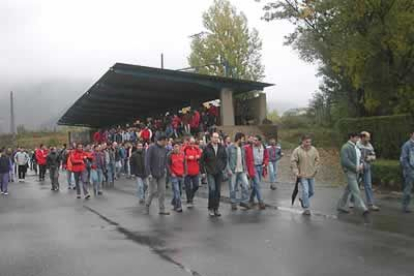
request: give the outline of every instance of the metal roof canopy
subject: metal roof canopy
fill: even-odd
[[[85,93],[74,103],[58,121],[59,125],[81,126],[101,128],[134,121],[140,118],[149,117],[169,111],[175,112],[179,109],[190,105],[193,100],[205,102],[220,98],[220,91],[224,88],[233,90],[235,95],[253,91],[262,90],[272,84],[228,78],[171,70],[125,64],[116,63]]]

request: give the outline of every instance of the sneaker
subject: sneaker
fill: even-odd
[[[237,205],[238,204],[231,204],[231,210],[233,211],[237,211],[238,210]]]
[[[368,217],[370,213],[369,210],[365,210],[362,215],[363,215],[364,218],[367,218]]]
[[[259,203],[259,209],[261,210],[265,210],[266,209],[266,205],[262,202],[263,203]]]
[[[97,191],[99,192],[96,194],[101,195],[103,194],[102,191]]]
[[[90,194],[88,194],[85,196],[85,200],[91,199],[90,198]]]
[[[77,199],[81,199],[81,195],[77,195]]]
[[[8,195],[8,192],[6,192],[2,193],[6,196]]]
[[[192,202],[188,202],[190,203],[187,203],[187,208],[190,209],[194,208],[194,206]]]
[[[380,211],[380,208],[379,207],[375,205],[371,205],[370,207],[369,205],[369,209],[372,211],[376,212]]]
[[[214,210],[214,216],[219,217],[221,217],[221,215],[218,210]]]
[[[208,210],[208,213],[210,217],[215,217],[215,212],[212,210]]]
[[[310,210],[306,210],[301,214],[308,216],[312,215],[311,214],[311,211]]]
[[[240,207],[242,207],[248,210],[249,209],[251,209],[249,205],[249,204],[242,202],[238,205],[240,205]]]
[[[174,210],[178,213],[182,213],[183,212],[182,208],[179,208]]]
[[[403,211],[403,213],[410,214],[408,213],[412,213],[412,210],[407,208],[404,208]]]
[[[350,213],[350,211],[345,209],[339,208],[337,210],[339,213],[348,214]]]
[[[277,190],[277,188],[275,184],[271,184],[270,188],[272,189],[270,190]]]
[[[167,216],[171,214],[170,213],[166,211],[161,211],[160,210],[159,215],[163,215]]]
[[[145,200],[144,199],[140,199],[139,202],[140,205],[144,205],[145,204]]]

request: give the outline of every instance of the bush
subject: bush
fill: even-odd
[[[372,135],[372,143],[378,156],[384,159],[391,159],[395,160],[399,159],[400,151],[402,146],[409,138],[409,133],[414,130],[414,125],[413,118],[409,115],[396,115],[394,116],[385,116],[361,118],[347,118],[338,121],[336,128],[341,138],[341,142],[346,141],[348,133],[354,132],[369,131]]]
[[[305,128],[310,126],[311,122],[308,116],[304,115],[284,115],[280,120],[280,122],[283,127],[283,128],[290,129]]]
[[[380,160],[375,161],[372,165],[372,171],[373,183],[376,185],[380,185],[385,188],[401,191],[402,187],[403,179],[401,166],[399,161],[393,160]]]

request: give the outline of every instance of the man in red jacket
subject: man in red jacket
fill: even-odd
[[[252,190],[250,198],[250,202],[253,206],[254,202],[254,198],[257,197],[259,204],[259,208],[264,211],[265,206],[260,189],[260,186],[262,181],[262,177],[265,173],[265,170],[267,166],[269,161],[268,152],[264,146],[262,142],[262,138],[259,136],[254,136],[249,139],[249,143],[245,146],[246,160],[246,164],[248,172],[249,177],[252,182]]]
[[[37,163],[39,166],[39,181],[43,181],[45,180],[46,168],[46,164],[48,152],[46,148],[42,143],[39,148],[39,149],[36,150],[35,155]]]
[[[173,148],[172,152],[168,156],[168,168],[171,176],[171,180],[173,191],[173,195],[172,204],[175,211],[180,213],[182,212],[181,195],[181,189],[183,181],[184,171],[184,155],[180,148],[180,144],[173,142]]]
[[[192,112],[192,118],[191,116],[190,124],[191,134],[195,136],[198,134],[200,125],[200,113],[196,110]]]
[[[76,186],[77,196],[78,199],[81,198],[81,194],[80,181],[82,182],[83,191],[84,193],[85,199],[89,199],[90,197],[87,186],[88,178],[87,180],[88,175],[86,167],[86,163],[88,158],[88,155],[84,152],[82,144],[78,144],[76,149],[70,156],[70,160],[72,164],[72,170],[74,174]]]
[[[201,157],[202,152],[196,144],[195,139],[191,137],[187,146],[183,149],[185,157],[186,163],[186,167],[187,173],[185,179],[185,185],[187,200],[187,207],[192,209],[193,205],[193,201],[195,194],[199,187],[199,180],[200,168],[199,161]]]

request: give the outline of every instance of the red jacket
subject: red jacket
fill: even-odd
[[[150,137],[151,135],[150,130],[148,128],[144,128],[146,129],[142,130],[141,134],[141,138],[145,141],[149,141],[151,137]]]
[[[209,115],[216,116],[214,117],[218,117],[218,110],[216,106],[211,106],[208,110]]]
[[[46,161],[48,153],[48,151],[46,150],[38,149],[35,154],[37,163],[39,165],[46,165]]]
[[[194,176],[198,175],[200,172],[200,168],[199,161],[201,157],[202,153],[201,149],[197,146],[193,146],[189,145],[191,146],[186,146],[183,150],[185,156],[187,171],[187,175]]]
[[[246,144],[248,145],[244,146],[245,152],[245,159],[249,177],[252,178],[255,176],[255,168],[253,152],[253,145],[249,144]],[[263,146],[264,153],[263,156],[263,161],[262,165],[266,165],[263,167],[266,168],[269,162],[269,158],[268,151],[265,149],[267,148]],[[265,168],[263,171],[263,175],[265,176],[267,174]]]
[[[174,129],[178,129],[179,125],[180,127],[181,121],[181,120],[179,116],[175,115],[173,118],[172,123],[172,125]]]
[[[171,152],[168,159],[169,168],[171,173],[178,177],[182,177],[184,174],[184,156],[182,152],[177,153]]]
[[[86,168],[85,159],[87,156],[85,152],[83,151],[74,150],[70,157],[70,158],[72,165],[72,171],[75,172],[83,172]]]
[[[93,138],[94,142],[97,143],[101,143],[102,141],[102,136],[100,132],[98,131],[94,133]]]
[[[195,111],[190,121],[190,127],[193,128],[198,128],[200,123],[200,113],[197,111]]]

